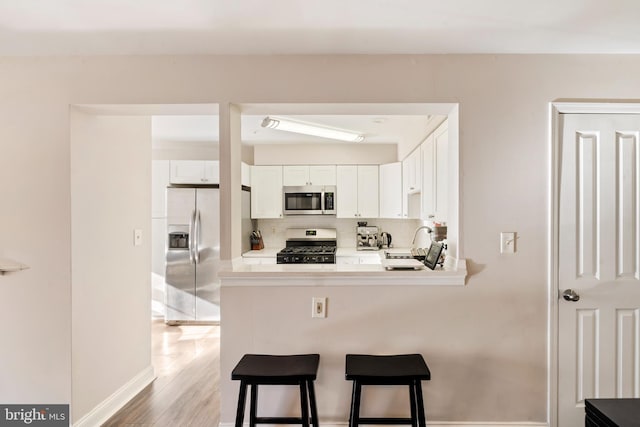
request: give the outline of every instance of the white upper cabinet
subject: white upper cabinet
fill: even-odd
[[[435,151],[434,136],[432,133],[421,145],[422,163],[423,167],[422,198],[422,209],[421,218],[427,220],[433,220],[435,216]]]
[[[337,211],[337,217],[342,218],[377,218],[379,206],[378,187],[378,166],[372,165],[366,165],[360,166],[352,165],[342,166],[336,167],[336,175],[337,195],[336,199]]]
[[[152,218],[166,218],[166,189],[170,182],[170,161],[166,160],[152,160]]]
[[[411,193],[420,192],[421,188],[421,160],[419,147],[408,155],[403,162],[403,177],[405,192],[409,194]]]
[[[321,185],[336,185],[336,165],[314,165],[310,166],[306,165],[294,165],[292,166],[283,166],[283,185],[288,186]]]
[[[366,165],[364,166],[358,166],[358,208],[360,217],[369,218],[377,218],[379,214],[379,167],[376,165]]]
[[[251,218],[282,218],[283,214],[283,201],[282,197],[283,175],[283,166],[251,166]]]
[[[401,218],[403,213],[402,204],[403,195],[402,178],[402,162],[397,162],[393,163],[385,164],[379,166],[379,218]]]
[[[251,166],[246,163],[242,162],[241,165],[241,184],[242,186],[251,187]]]
[[[421,147],[422,153],[423,175],[422,186],[422,219],[443,222],[447,222],[448,198],[448,165],[449,161],[448,144],[448,131],[447,120],[424,141]]]
[[[402,198],[402,209],[404,218],[420,218],[421,203],[421,197],[420,193],[422,184],[422,166],[420,149],[418,147],[408,156],[402,161]]]
[[[189,160],[176,160],[170,162],[171,169],[170,182],[173,184],[219,184],[219,161]]]
[[[434,132],[435,148],[435,211],[435,220],[439,222],[446,222],[448,213],[448,175],[449,153],[448,130],[447,122],[446,121]]]

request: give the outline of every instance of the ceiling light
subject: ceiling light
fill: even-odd
[[[360,142],[364,140],[364,135],[357,132],[310,123],[277,117],[266,116],[262,122],[261,126],[267,128],[275,129],[302,134],[337,140],[352,142]]]

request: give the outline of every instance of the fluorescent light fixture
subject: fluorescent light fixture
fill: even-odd
[[[302,134],[331,139],[353,142],[360,142],[364,140],[364,135],[360,133],[348,130],[336,128],[284,118],[266,116],[262,122],[261,126],[267,128],[275,129]]]

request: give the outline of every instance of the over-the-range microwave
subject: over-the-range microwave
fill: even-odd
[[[283,211],[285,215],[336,215],[336,186],[283,186]]]

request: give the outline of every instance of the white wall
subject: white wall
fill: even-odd
[[[397,144],[372,144],[368,145],[343,143],[345,144],[263,144],[254,146],[254,165],[282,165],[313,164],[317,165],[330,164],[383,164],[397,161]]]
[[[31,270],[0,277],[0,300],[6,302],[0,312],[0,335],[3,341],[0,353],[0,402],[71,402],[71,202],[69,104],[105,104],[318,102],[444,102],[460,104],[461,251],[470,261],[471,275],[465,288],[449,292],[430,288],[426,294],[401,297],[424,298],[434,309],[419,318],[447,342],[447,349],[437,349],[441,363],[434,376],[449,372],[453,375],[437,389],[445,399],[436,409],[442,419],[543,421],[546,417],[547,204],[548,196],[548,102],[563,99],[640,99],[640,55],[462,55],[320,56],[196,56],[4,58],[0,62],[0,147],[3,163],[0,172],[1,215],[0,228],[0,254],[30,264]],[[518,254],[507,256],[498,253],[499,231],[518,231]],[[359,294],[347,288],[336,290],[336,301],[356,299]],[[118,332],[118,326],[105,322],[101,333],[108,337]],[[410,339],[425,342],[431,335],[415,333]],[[91,385],[102,390],[110,381],[102,378]],[[127,330],[141,342],[147,331]],[[469,375],[453,376],[460,365],[468,368]],[[229,407],[223,407],[223,421],[230,422]],[[223,217],[222,230],[229,233],[228,218]],[[118,372],[112,361],[102,370]],[[124,289],[117,299],[128,305]],[[264,322],[278,322],[277,313]],[[113,253],[104,256],[107,264]],[[73,412],[84,412],[84,405]]]
[[[71,209],[72,276],[71,299],[72,321],[72,416],[75,423],[110,396],[124,384],[151,365],[150,319],[151,223],[151,122],[149,117],[132,117],[98,116],[72,110],[70,123],[71,135]],[[141,229],[143,238],[141,246],[133,246],[134,229]]]

